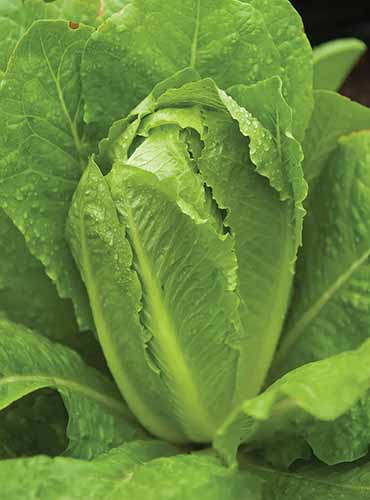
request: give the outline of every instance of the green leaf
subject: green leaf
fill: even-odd
[[[369,265],[370,247],[370,179],[368,165],[368,158],[370,154],[370,133],[366,131],[342,137],[310,194],[310,210],[306,218],[304,230],[304,245],[299,260],[294,298],[282,341],[273,366],[285,372],[304,363],[317,360],[356,347],[369,337],[368,326],[368,317],[370,306],[370,269]]]
[[[53,459],[42,456],[26,459],[5,460],[0,462],[0,479],[2,483],[2,495],[8,500],[32,500],[36,498],[40,500],[63,500],[67,498],[75,500],[105,500],[112,499],[129,500],[129,496],[124,493],[126,483],[130,481],[136,469],[143,467],[145,463],[157,458],[175,455],[178,451],[166,442],[154,441],[135,441],[116,448],[90,462],[71,458],[57,458]]]
[[[0,44],[0,70],[5,71],[10,57],[17,43],[33,22],[42,19],[63,19],[90,24],[94,24],[98,13],[99,5],[99,0],[56,0],[51,2],[47,2],[43,0],[2,0],[0,4],[0,31],[1,35]]]
[[[82,23],[94,26],[96,23],[100,8],[100,4],[102,0],[53,0],[48,2],[44,0],[40,3],[40,0],[25,0],[24,4],[26,9],[25,16],[28,17],[34,12],[40,9],[39,4],[43,3],[43,13],[38,14],[38,19],[63,19],[77,23]]]
[[[168,435],[175,426],[171,420],[162,426],[161,421],[167,418],[159,408],[166,404],[163,397],[164,389],[162,383],[146,362],[143,346],[143,333],[138,314],[142,307],[140,301],[141,291],[137,276],[132,269],[132,252],[119,223],[118,217],[106,181],[91,158],[74,196],[69,216],[67,230],[68,238],[82,277],[87,287],[100,341],[111,371],[119,387],[124,390],[126,400],[148,429],[156,428],[156,434]],[[170,436],[172,441],[179,438],[176,433]],[[144,386],[142,380],[146,381]]]
[[[357,62],[367,49],[366,44],[360,40],[352,38],[344,38],[331,41],[320,45],[314,48],[313,54],[314,70],[314,89],[320,89],[331,90],[335,91],[339,89]]]
[[[286,0],[274,0],[270,14],[266,14],[266,8],[234,0],[174,0],[166,4],[159,0],[133,0],[118,14],[111,17],[92,36],[87,45],[83,60],[82,76],[86,98],[86,122],[95,124],[101,136],[105,135],[112,122],[123,117],[151,91],[154,85],[179,70],[191,66],[203,76],[213,78],[219,87],[225,89],[234,84],[251,84],[275,75],[281,75],[286,85],[284,91],[288,101],[295,109],[295,126],[298,136],[302,136],[309,117],[312,98],[310,94],[312,83],[310,53],[309,45],[302,31],[301,20]],[[284,32],[284,43],[287,30],[291,36],[291,45],[283,43],[282,36]],[[299,71],[297,71],[297,51],[299,51]]]
[[[191,70],[180,73],[163,82],[125,119],[115,123],[101,148],[105,170],[109,170],[109,158],[114,165],[108,181],[123,223],[127,228],[128,243],[123,239],[116,212],[103,178],[94,164],[79,187],[70,216],[69,232],[74,254],[88,290],[100,338],[113,374],[135,414],[155,434],[168,439],[183,440],[181,434],[169,437],[170,424],[160,425],[162,419],[175,414],[175,426],[192,440],[207,441],[232,407],[247,397],[256,395],[261,388],[279,336],[292,282],[292,266],[301,237],[302,201],[307,191],[300,165],[301,149],[291,135],[292,114],[281,94],[281,80],[275,78],[252,87],[238,86],[233,89],[246,106],[251,105],[261,119],[262,123],[223,92],[209,79],[201,80]],[[146,349],[147,362],[160,372],[170,390],[163,388],[154,373],[142,375],[145,365],[136,372],[127,373],[127,360],[141,357],[140,337]],[[136,354],[127,354],[134,346],[126,347],[127,359],[114,348],[118,331],[121,338],[128,336],[137,339]],[[131,385],[144,377],[154,384],[138,404],[138,391]],[[209,304],[220,303],[225,307],[224,320],[218,319],[221,309],[210,318]],[[203,356],[206,348],[210,359],[222,359],[223,372],[215,362],[204,367]],[[123,296],[127,305],[115,319],[113,312]],[[132,249],[135,269],[143,287],[138,287],[131,269]],[[120,268],[115,261],[114,252],[123,247]],[[108,240],[108,228],[115,228],[118,238]],[[252,252],[263,247],[265,253],[256,260]],[[102,260],[106,263],[104,273],[95,271]],[[112,284],[112,298],[107,300],[107,283]],[[113,283],[130,283],[129,290],[117,286]],[[203,323],[208,332],[199,334],[199,322]],[[128,318],[134,323],[123,332],[121,325],[127,325]],[[188,344],[198,351],[187,355]],[[225,401],[222,409],[216,402],[218,397]],[[265,307],[271,308],[271,316],[264,315]],[[191,340],[197,331],[199,341]],[[163,416],[157,412],[163,406]],[[157,404],[147,403],[155,398]],[[174,235],[171,226],[178,228]]]
[[[279,74],[283,81],[283,95],[293,112],[293,118],[292,131],[298,140],[302,140],[313,109],[312,83],[313,77],[312,52],[310,44],[305,34],[302,20],[289,0],[240,0],[251,5],[259,11],[263,17],[266,28],[273,40],[280,58],[280,63],[283,69]]]
[[[361,130],[370,128],[370,109],[336,93],[328,91],[315,91],[315,105],[313,115],[303,143],[304,159],[303,166],[305,177],[311,183],[319,176],[328,159],[337,146],[338,138],[342,135]]]
[[[183,433],[191,440],[208,441],[231,407],[260,390],[279,336],[292,282],[292,266],[301,237],[302,201],[307,191],[300,166],[301,149],[291,135],[292,114],[281,94],[281,81],[277,78],[249,87],[238,86],[235,91],[246,104],[263,102],[259,112],[264,127],[254,116],[217,88],[211,79],[200,80],[190,71],[184,71],[164,82],[125,119],[114,124],[109,137],[102,145],[104,160],[113,159],[114,166],[108,178],[113,197],[121,216],[119,224],[115,206],[102,176],[93,164],[79,187],[70,216],[69,230],[71,244],[89,294],[101,342],[113,374],[135,414],[156,435],[178,441]],[[150,366],[161,373],[162,381],[153,373],[143,376],[144,366],[128,374],[127,360],[142,356],[141,337]],[[118,331],[121,339],[127,336],[137,339],[136,354],[127,354],[134,346],[126,347],[127,359],[115,349]],[[138,402],[138,392],[133,385],[143,378],[153,380],[153,386]],[[215,349],[210,359],[223,359],[223,371],[213,362],[204,367],[203,349],[210,349]],[[218,320],[221,309],[210,318],[209,304],[224,303],[224,321]],[[179,434],[169,437],[169,424],[160,424],[173,415]],[[256,261],[248,247],[266,249],[263,257]],[[123,296],[126,305],[115,318],[113,312]],[[272,307],[271,316],[267,318],[258,301],[262,296],[264,307]],[[131,248],[141,287],[131,269]],[[207,318],[202,322],[208,333],[199,334],[199,326],[202,317]],[[128,242],[122,238],[121,222],[126,226]],[[102,260],[106,261],[104,273],[95,271]],[[120,268],[114,254],[122,249]],[[127,325],[128,317],[132,323],[123,334],[121,325]],[[251,281],[260,292],[251,294]],[[108,282],[112,289],[112,296],[107,300]],[[216,402],[218,397],[225,401],[222,409]],[[118,234],[113,240],[108,226]],[[270,232],[272,213],[275,231]],[[224,229],[220,209],[225,211]],[[126,289],[116,286],[125,282]],[[192,340],[196,331],[199,341]],[[238,351],[243,353],[236,363]],[[177,227],[175,236],[171,227]],[[223,383],[217,382],[222,374]]]
[[[0,42],[0,70],[1,72],[5,71],[10,56],[15,46],[21,35],[20,28],[17,19],[17,12],[20,7],[21,1],[10,0],[7,2],[4,0],[0,5],[0,31],[1,35]],[[0,81],[3,76],[3,74],[0,74]]]
[[[37,21],[21,40],[10,62],[0,90],[0,115],[4,128],[0,141],[0,205],[24,236],[30,250],[44,265],[49,276],[56,284],[59,294],[64,298],[73,298],[81,328],[86,329],[93,326],[86,294],[64,238],[65,223],[71,198],[83,169],[86,145],[81,134],[81,93],[79,75],[79,68],[82,49],[92,30],[86,26],[73,31],[65,21]]]
[[[235,122],[223,114],[201,110],[204,116],[207,133],[201,137],[204,145],[198,164],[203,179],[210,188],[218,206],[228,212],[224,224],[229,227],[235,240],[235,250],[238,263],[238,291],[241,297],[239,312],[243,327],[237,341],[242,353],[239,363],[238,399],[253,396],[259,392],[271,360],[280,332],[287,304],[292,278],[292,264],[301,241],[302,221],[304,213],[302,203],[307,191],[300,164],[302,157],[300,146],[291,136],[291,112],[281,94],[281,82],[279,78],[273,78],[249,87],[241,85],[230,88],[231,92],[244,107],[240,107],[235,101],[217,89],[209,79],[186,84],[180,88],[168,90],[157,99],[160,108],[172,105],[199,105],[226,110],[231,114]],[[266,177],[279,196],[275,196],[266,182],[262,177]],[[272,312],[268,317],[263,313],[266,307]],[[285,205],[278,200],[289,200]],[[249,145],[243,136],[250,139]],[[276,301],[277,294],[280,300]]]
[[[357,465],[347,465],[333,468],[321,465],[313,465],[301,467],[294,472],[284,472],[259,464],[252,464],[247,462],[245,466],[247,470],[253,474],[258,476],[265,480],[265,485],[263,489],[265,498],[269,500],[295,500],[299,498],[299,500],[368,500],[370,488],[370,465],[367,463],[360,463]]]
[[[276,78],[250,87],[242,86],[234,87],[230,92],[245,109],[241,108],[233,101],[224,97],[230,113],[238,122],[231,123],[223,116],[205,112],[207,131],[199,167],[205,181],[211,188],[218,205],[227,211],[225,225],[230,228],[235,239],[235,249],[238,265],[238,289],[241,299],[239,310],[243,331],[239,338],[241,354],[238,371],[237,401],[256,395],[261,389],[279,337],[289,297],[292,280],[292,267],[301,238],[303,212],[302,201],[306,195],[306,188],[300,164],[302,157],[300,148],[291,135],[291,112],[281,95],[281,82]],[[270,183],[277,191],[276,195],[263,177],[267,177]],[[250,138],[250,145],[247,144],[243,135]],[[267,308],[269,315],[264,314]]]
[[[138,441],[121,446],[90,462],[65,458],[52,459],[45,457],[37,457],[30,459],[9,460],[0,462],[0,479],[3,484],[2,494],[9,500],[30,500],[36,498],[40,500],[63,500],[67,498],[78,500],[189,500],[201,498],[205,500],[239,500],[244,497],[250,500],[262,500],[262,480],[245,471],[230,470],[222,466],[218,460],[210,455],[176,455],[177,450],[165,443],[157,441]]]
[[[105,181],[97,167],[91,162],[76,192],[69,221],[70,241],[88,291],[100,340],[111,370],[129,405],[137,416],[152,433],[174,441],[209,441],[215,429],[225,416],[228,402],[232,399],[237,352],[228,345],[236,330],[236,310],[238,304],[233,276],[235,267],[231,238],[217,234],[212,226],[202,221],[197,221],[184,214],[177,205],[176,190],[171,188],[171,184],[161,183],[152,173],[133,167],[115,168],[110,176],[109,183],[122,220],[118,220],[116,209]],[[211,303],[220,305],[213,312],[208,308]],[[205,356],[213,361],[209,364],[204,363]],[[144,388],[141,380],[147,380]],[[219,400],[225,401],[221,408]],[[100,265],[104,261],[104,272]]]
[[[262,500],[262,483],[258,478],[245,471],[241,472],[235,469],[228,469],[222,466],[218,460],[212,456],[195,455],[182,455],[174,457],[156,459],[135,470],[130,480],[126,482],[121,490],[117,489],[116,495],[108,496],[107,499],[141,500],[145,498],[147,500],[191,500],[195,499],[214,500],[239,500],[243,498],[250,500]]]
[[[4,409],[14,402],[26,395],[44,388],[53,388],[60,393],[69,415],[67,434],[69,441],[67,452],[70,455],[83,458],[90,458],[126,440],[132,440],[139,429],[126,406],[116,393],[114,386],[95,370],[88,367],[76,353],[66,347],[52,343],[47,339],[25,328],[0,318],[0,349],[1,367],[0,390],[0,408]]]
[[[365,131],[342,137],[337,148],[315,183],[310,196],[310,210],[306,220],[303,250],[299,259],[295,289],[290,313],[280,347],[273,363],[271,374],[273,378],[297,366],[358,347],[363,341],[369,338],[368,318],[370,307],[370,269],[369,265],[370,249],[370,179],[368,165],[370,150],[370,133]],[[316,432],[316,446],[325,460],[330,463],[357,459],[366,453],[370,442],[369,423],[370,394],[367,394],[349,413],[332,426],[322,425]]]
[[[38,330],[54,340],[63,341],[77,331],[72,307],[69,301],[60,299],[54,285],[46,275],[42,264],[31,255],[26,245],[22,235],[7,216],[4,211],[0,210],[0,243],[2,263],[0,270],[0,310],[6,314],[13,321]]]
[[[352,407],[368,391],[370,370],[370,341],[368,340],[359,349],[347,352],[313,363],[308,363],[288,373],[276,382],[258,397],[246,401],[229,416],[218,432],[214,441],[214,446],[229,465],[235,463],[236,452],[240,444],[246,443],[257,448],[267,446],[274,440],[295,438],[298,440],[303,438],[313,447],[313,451],[319,459],[325,460],[328,454],[320,444],[320,436],[317,432],[321,422],[334,422]]]
[[[79,333],[76,322],[72,304],[70,300],[60,299],[55,286],[46,274],[43,266],[30,252],[21,233],[14,225],[4,211],[0,209],[0,246],[2,258],[2,264],[0,268],[0,314],[4,314],[8,319],[36,330],[51,339],[59,342],[76,350],[88,364],[106,372],[104,358],[97,340],[91,332]]]

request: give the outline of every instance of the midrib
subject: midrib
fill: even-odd
[[[53,69],[49,58],[45,48],[41,34],[39,34],[39,38],[42,52],[50,74],[55,86],[57,93],[59,102],[63,113],[67,121],[71,134],[80,165],[83,171],[85,164],[84,166],[83,161],[81,158],[81,143],[78,132],[76,128],[75,124],[70,115],[64,98],[64,94],[62,89],[58,78]]]
[[[115,344],[110,326],[106,320],[105,315],[101,307],[101,302],[98,288],[95,282],[93,271],[86,242],[86,233],[83,218],[80,225],[80,237],[83,265],[88,293],[92,309],[99,340],[109,367],[117,384],[134,414],[140,419],[141,423],[148,428],[152,432],[161,436],[168,436],[172,433],[167,424],[154,416],[150,406],[150,402],[146,402],[143,398],[140,398],[141,391],[129,381],[131,378],[124,368],[124,364],[120,359],[119,353]],[[181,440],[181,436],[173,432],[171,437],[174,441]]]
[[[124,405],[112,398],[100,393],[93,389],[73,380],[63,377],[56,377],[48,375],[39,374],[35,375],[19,375],[7,376],[0,379],[0,386],[5,386],[10,384],[23,383],[34,383],[41,387],[51,387],[68,389],[81,394],[86,397],[102,404],[111,410],[127,418],[129,413]],[[33,388],[26,388],[28,393],[35,390]]]
[[[162,293],[149,258],[141,241],[140,235],[132,214],[129,209],[128,214],[128,224],[131,241],[138,262],[140,273],[148,300],[148,306],[153,325],[152,331],[153,337],[153,343],[163,358],[163,371],[168,378],[169,388],[180,405],[182,421],[180,423],[189,437],[196,441],[210,441],[213,436],[216,426],[212,421],[201,399],[180,346],[177,341],[177,333],[170,313],[162,297]]]
[[[286,356],[292,346],[307,327],[319,314],[325,306],[344,285],[346,285],[352,276],[356,271],[370,256],[370,249],[368,249],[355,261],[350,265],[348,269],[337,278],[331,286],[326,289],[318,299],[300,318],[291,330],[289,330],[283,340],[274,362],[274,367],[279,366]]]

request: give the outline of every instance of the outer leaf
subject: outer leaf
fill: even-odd
[[[314,72],[314,89],[320,89],[331,90],[335,91],[339,89],[354,66],[367,49],[366,44],[360,40],[352,38],[334,40],[315,47],[313,52]]]
[[[225,468],[213,456],[184,455],[174,457],[157,459],[135,470],[132,477],[124,486],[121,491],[117,488],[107,499],[147,500],[191,500],[201,498],[205,500],[239,500],[243,498],[250,500],[262,500],[261,482],[249,473]]]
[[[174,441],[209,441],[218,423],[224,418],[228,401],[232,398],[237,354],[228,344],[236,330],[236,309],[238,304],[233,277],[234,263],[230,238],[218,235],[210,225],[192,219],[181,212],[176,199],[176,190],[161,184],[153,174],[133,167],[115,168],[109,183],[124,220],[121,226],[106,184],[97,167],[91,164],[83,177],[75,197],[69,221],[69,231],[74,252],[88,290],[100,340],[115,378],[135,414],[154,433]],[[96,272],[98,262],[105,261],[104,272]],[[205,356],[212,360],[212,365],[204,365]],[[217,308],[210,309],[208,304],[219,304]],[[219,400],[224,400],[224,406],[220,408]],[[125,230],[129,240],[124,237]]]
[[[242,83],[251,84],[274,75],[280,75],[287,82],[286,93],[289,103],[296,107],[300,102],[300,119],[296,122],[298,135],[302,136],[310,111],[310,76],[309,45],[303,34],[298,16],[285,0],[274,0],[273,5],[274,28],[270,31],[271,22],[265,8],[258,7],[236,0],[175,0],[165,3],[160,0],[135,0],[128,3],[122,11],[103,24],[88,43],[84,57],[82,73],[87,104],[85,118],[88,123],[94,123],[103,137],[112,121],[124,116],[142,99],[149,93],[155,84],[179,70],[189,66],[195,69],[204,77],[212,77],[220,87],[225,89],[234,84]],[[296,60],[297,46],[300,51],[300,79],[304,80],[303,85],[293,84],[292,74],[296,75]],[[287,27],[292,35],[291,53],[287,45],[282,44],[282,33],[286,33]]]
[[[71,31],[65,21],[40,21],[35,23],[22,39],[10,63],[0,90],[0,115],[4,128],[0,141],[0,204],[24,236],[30,250],[44,265],[48,274],[55,282],[61,296],[73,298],[82,328],[91,326],[90,312],[85,292],[64,238],[65,222],[70,201],[84,166],[84,145],[81,136],[81,97],[79,77],[79,66],[82,48],[92,31],[86,27]]]
[[[125,483],[129,481],[135,469],[158,457],[176,454],[176,449],[165,443],[158,441],[135,441],[114,449],[90,462],[68,458],[60,458],[52,459],[41,456],[28,459],[9,460],[0,462],[0,479],[2,483],[2,495],[9,500],[27,499],[50,500],[63,500],[67,498],[75,500],[107,500],[108,498],[125,500],[130,498],[124,494]]]
[[[8,61],[16,43],[20,36],[20,31],[17,16],[17,12],[22,1],[7,0],[9,1],[3,0],[0,5],[0,32],[2,35],[0,39],[0,79],[1,79],[6,68]]]
[[[0,270],[0,313],[4,313],[10,320],[36,330],[50,338],[70,347],[77,351],[88,364],[106,372],[106,365],[99,344],[91,332],[79,333],[76,322],[72,305],[69,300],[60,299],[52,282],[47,276],[41,263],[29,252],[23,236],[7,216],[4,211],[0,209],[0,244],[2,259]]]
[[[14,321],[36,329],[53,339],[61,341],[75,333],[77,329],[73,313],[73,309],[69,301],[60,299],[53,284],[46,275],[43,266],[30,253],[21,234],[4,212],[0,210],[0,242],[2,263],[0,269],[0,310],[6,313],[9,318]]]
[[[138,429],[127,408],[117,395],[113,386],[96,371],[85,364],[76,353],[63,346],[52,343],[42,336],[0,318],[0,349],[1,367],[0,390],[0,408],[5,408],[25,395],[46,387],[56,389],[62,397],[69,415],[67,434],[69,439],[68,454],[83,458],[90,458],[110,448],[133,438]]]
[[[0,31],[1,35],[0,44],[0,70],[5,71],[7,64],[17,42],[34,21],[41,19],[63,19],[90,24],[95,24],[96,19],[99,7],[99,0],[56,0],[51,2],[47,2],[43,0],[2,0],[0,4]]]
[[[0,462],[0,477],[3,481],[3,492],[8,500],[30,500],[36,498],[40,500],[63,500],[67,498],[78,500],[189,500],[201,498],[205,500],[239,500],[244,497],[250,500],[262,500],[262,481],[248,473],[225,469],[214,457],[191,455],[170,457],[177,451],[168,444],[148,441],[130,443],[114,450],[105,456],[91,462],[63,458],[51,459],[44,457],[38,457],[26,460],[12,460]],[[17,481],[9,480],[9,477],[17,477]]]
[[[116,211],[107,185],[94,161],[91,160],[75,194],[70,212],[67,229],[70,243],[75,257],[88,290],[100,340],[111,370],[120,388],[125,387],[126,398],[149,429],[164,417],[158,407],[165,405],[163,397],[164,388],[146,362],[143,349],[142,330],[138,315],[141,309],[140,298],[140,288],[137,277],[132,270],[132,251],[121,229]],[[170,420],[161,430],[161,434],[168,434],[175,425]],[[125,356],[134,362],[129,363],[126,370],[122,369]],[[154,423],[150,423],[144,414],[153,415]],[[154,394],[156,402],[151,401],[150,394]],[[130,385],[140,383],[140,387]],[[131,332],[128,338],[125,332]],[[122,325],[125,329],[122,335]],[[142,380],[146,381],[144,386]],[[171,438],[176,439],[177,435]]]
[[[337,146],[337,142],[339,137],[348,133],[370,128],[370,109],[357,103],[351,101],[347,98],[333,92],[325,91],[315,91],[315,107],[305,139],[303,143],[304,157],[303,167],[306,179],[311,182],[320,175],[321,171],[331,154]]]
[[[346,412],[368,391],[370,370],[370,341],[366,341],[358,350],[350,351],[314,363],[310,363],[290,372],[276,382],[265,392],[256,398],[245,401],[226,421],[219,430],[214,441],[214,446],[228,463],[234,463],[237,449],[242,442],[257,447],[262,447],[272,439],[292,437],[300,438],[304,437],[313,448],[319,459],[326,459],[326,452],[321,453],[319,442],[317,438],[315,421],[334,421]]]
[[[312,466],[301,468],[293,473],[284,472],[259,465],[251,464],[246,465],[247,470],[265,479],[266,483],[264,489],[264,498],[271,500],[313,500],[311,499],[320,500],[368,500],[370,488],[370,467],[368,463],[364,463],[353,466],[332,467],[322,466]]]
[[[310,118],[313,108],[312,85],[313,76],[312,61],[312,50],[304,31],[304,27],[300,15],[293,9],[290,0],[240,0],[250,4],[262,14],[265,25],[271,36],[278,51],[284,71],[280,75],[284,83],[283,94],[293,112],[293,118],[292,131],[298,139],[302,140]]]
[[[370,133],[366,131],[350,135],[339,140],[339,146],[315,183],[310,200],[311,208],[304,231],[304,248],[299,261],[295,293],[284,336],[272,369],[273,377],[294,367],[356,347],[369,337],[369,288],[370,227],[368,222],[370,213],[370,181],[368,163],[370,152]],[[322,425],[315,430],[315,446],[329,463],[358,458],[366,453],[370,442],[369,421],[370,395],[365,395],[359,404],[333,426]]]
[[[319,177],[310,196],[311,209],[307,217],[304,232],[304,245],[299,262],[296,289],[286,330],[275,361],[275,368],[286,371],[302,364],[329,356],[356,347],[369,337],[369,325],[368,316],[370,308],[369,285],[370,270],[369,266],[370,246],[370,181],[368,161],[370,153],[370,133],[366,131],[357,133],[340,139],[338,147]]]
[[[44,14],[40,15],[38,19],[65,19],[69,21],[73,21],[76,23],[82,23],[95,26],[97,17],[99,13],[101,0],[54,0],[51,2],[44,2]],[[38,0],[26,0],[25,3],[26,11],[26,15],[34,10],[34,5],[37,6]]]

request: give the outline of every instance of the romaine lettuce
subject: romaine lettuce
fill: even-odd
[[[367,498],[369,487],[367,453],[370,442],[370,346],[369,342],[370,288],[370,110],[335,93],[365,46],[357,40],[335,42],[312,51],[297,13],[287,0],[27,0],[16,2],[0,0],[0,227],[2,258],[0,269],[0,454],[2,499],[56,499],[251,500]]]

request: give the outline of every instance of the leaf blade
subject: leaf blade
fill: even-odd
[[[327,421],[332,424],[355,405],[361,396],[368,392],[368,383],[370,342],[366,341],[359,349],[342,353],[320,361],[304,365],[288,373],[272,385],[261,395],[247,401],[231,415],[218,432],[214,441],[214,446],[229,464],[235,463],[236,451],[242,442],[259,447],[269,446],[269,440],[283,435],[283,443],[288,436],[297,439],[305,439],[312,446],[317,457],[325,460],[325,451],[318,445],[315,426]]]
[[[357,62],[367,49],[366,44],[360,40],[352,38],[346,38],[344,39],[339,39],[325,43],[315,47],[313,51],[314,73],[314,88],[318,89],[335,91],[339,89]]]
[[[2,376],[0,380],[0,407],[4,408],[25,395],[47,387],[56,389],[61,394],[69,415],[67,434],[69,441],[68,454],[83,458],[89,458],[108,449],[113,445],[134,437],[137,427],[124,403],[119,401],[115,392],[114,386],[96,371],[86,365],[75,352],[63,346],[51,343],[48,339],[22,327],[1,318],[0,323],[0,353],[2,360]]]
[[[64,238],[64,227],[70,200],[81,173],[84,155],[75,118],[79,121],[80,105],[79,63],[83,46],[92,31],[84,26],[77,30],[71,30],[65,21],[37,21],[19,43],[10,63],[0,93],[0,115],[6,126],[1,138],[0,148],[2,153],[0,187],[0,204],[16,226],[22,233],[31,252],[44,264],[47,274],[55,281],[60,295],[65,298],[73,298],[82,329],[92,329],[91,315],[84,290]],[[28,64],[28,50],[33,52],[32,64]],[[54,163],[50,169],[50,158]]]

